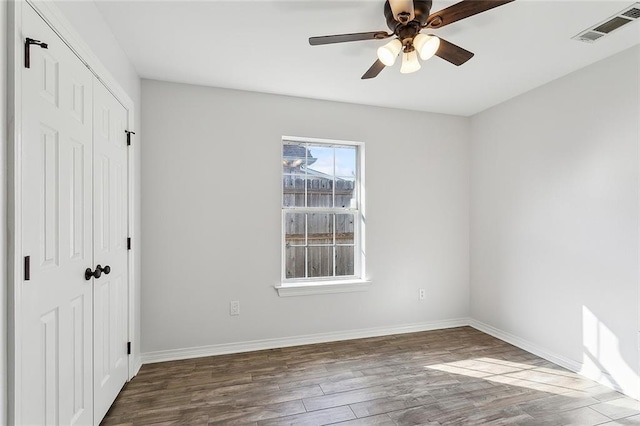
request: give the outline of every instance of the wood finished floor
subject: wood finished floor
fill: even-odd
[[[640,425],[640,403],[531,354],[469,327],[389,336],[144,365],[138,375],[126,385],[103,421],[102,425],[292,425],[512,425]]]

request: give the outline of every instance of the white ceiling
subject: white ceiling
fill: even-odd
[[[337,1],[315,0],[259,1],[104,1],[97,0],[96,4],[142,78],[363,104],[469,116],[578,69],[640,43],[640,21],[632,23],[593,44],[574,41],[571,37],[631,5],[634,1],[552,1],[520,0],[452,24],[433,33],[475,53],[475,57],[459,68],[436,57],[422,64],[422,70],[406,76],[399,73],[399,61],[372,80],[360,80],[361,76],[376,59],[376,49],[386,41],[366,41],[311,47],[307,37],[344,33],[387,30],[383,14],[383,0]],[[432,13],[456,2],[435,0]]]

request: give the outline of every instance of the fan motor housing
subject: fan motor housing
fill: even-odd
[[[432,5],[432,0],[413,0],[414,6],[414,10],[415,18],[412,22],[416,22],[420,24],[420,26],[424,26],[429,15]],[[386,19],[387,25],[391,31],[395,33],[399,26],[403,25],[395,19],[392,12],[389,2],[389,0],[386,0],[384,6],[384,14]]]

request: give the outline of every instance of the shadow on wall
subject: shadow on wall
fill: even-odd
[[[582,310],[583,324],[583,356],[581,374],[622,391],[626,394],[638,399],[640,398],[640,376],[630,365],[629,361],[625,360],[621,352],[619,339],[613,331],[608,327],[587,307],[583,306]]]

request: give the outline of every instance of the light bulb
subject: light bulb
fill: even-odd
[[[418,51],[422,60],[427,60],[431,58],[437,51],[440,45],[440,40],[438,37],[430,35],[419,34],[414,37],[413,44],[414,48]]]
[[[400,71],[402,74],[412,73],[419,70],[421,66],[418,60],[418,56],[416,50],[411,50],[413,51],[403,53],[402,65]]]
[[[395,39],[385,45],[380,47],[377,51],[377,55],[379,59],[384,65],[388,66],[392,66],[395,62],[396,58],[401,50],[403,45],[399,39]]]

